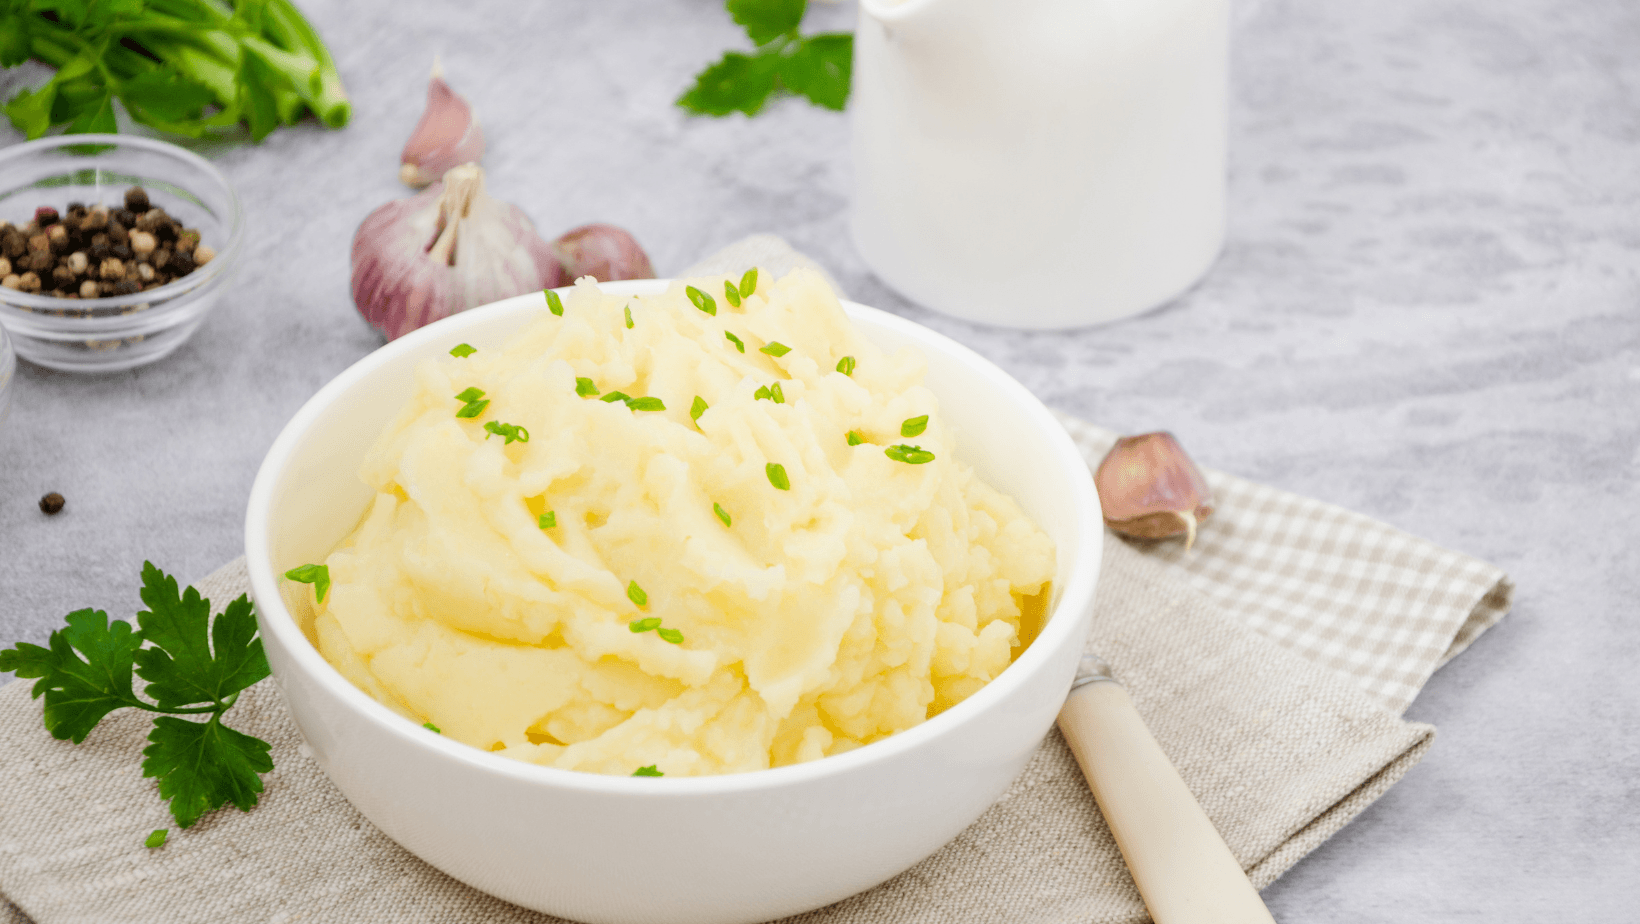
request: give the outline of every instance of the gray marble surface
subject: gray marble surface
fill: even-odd
[[[1282,921],[1633,921],[1640,910],[1640,423],[1640,8],[1630,0],[1265,0],[1236,7],[1228,249],[1206,280],[1184,298],[1148,315],[1093,330],[1037,334],[973,327],[911,306],[867,273],[848,240],[847,117],[786,100],[756,119],[690,120],[670,104],[698,66],[741,40],[715,0],[307,2],[355,99],[354,123],[334,133],[308,124],[211,155],[242,192],[251,222],[251,246],[230,298],[181,351],[149,369],[94,378],[20,365],[13,415],[0,431],[0,642],[41,641],[69,610],[92,605],[129,618],[143,558],[193,580],[240,553],[244,499],[264,451],[286,420],[315,389],[380,342],[354,314],[347,287],[350,234],[370,209],[405,192],[396,182],[396,155],[421,109],[426,70],[435,52],[486,123],[490,190],[522,206],[547,236],[592,219],[633,229],[664,275],[749,232],[775,231],[828,266],[852,296],[937,328],[985,353],[1051,405],[1123,431],[1171,428],[1203,463],[1350,507],[1505,567],[1520,586],[1514,612],[1431,681],[1408,715],[1441,728],[1430,756],[1383,799],[1264,894]],[[811,23],[848,28],[853,7],[817,6]],[[47,519],[35,501],[53,489],[67,496],[66,512]],[[0,75],[5,93],[40,76],[27,68]]]

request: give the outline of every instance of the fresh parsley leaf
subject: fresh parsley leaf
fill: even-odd
[[[181,76],[173,66],[163,65],[142,72],[120,83],[120,97],[128,110],[135,106],[154,118],[168,122],[199,119],[203,108],[215,102],[215,96],[206,86]]]
[[[757,45],[765,45],[782,36],[796,32],[806,10],[806,0],[726,0],[726,7],[734,21],[744,28],[749,38]]]
[[[845,108],[849,96],[852,65],[853,36],[845,33],[828,33],[803,38],[794,52],[781,58],[778,71],[780,83],[787,89],[806,98],[813,104],[839,111]]]
[[[66,134],[92,133],[117,133],[117,125],[112,107],[112,94],[105,91],[82,110],[65,131]]]
[[[740,307],[742,303],[741,298],[737,290],[732,281],[726,280],[724,284],[725,296],[726,299],[732,307]]]
[[[11,122],[31,140],[42,137],[52,125],[51,114],[56,95],[57,83],[53,81],[35,90],[22,90],[5,104],[4,110]],[[771,71],[770,84],[772,89],[773,76]]]
[[[476,352],[477,349],[466,343],[460,343],[449,351],[450,355],[457,358],[464,358],[471,355]]]
[[[128,623],[120,620],[109,621],[105,612],[84,608],[66,616],[67,626],[50,634],[49,648],[24,643],[0,652],[0,671],[12,671],[20,678],[39,678],[32,691],[33,698],[44,696],[44,726],[54,737],[80,743],[112,709],[142,705],[133,692],[132,661],[143,640]]]
[[[745,353],[745,346],[742,340],[731,332],[725,331],[725,336],[736,348],[741,353]]]
[[[636,605],[642,607],[647,605],[648,599],[647,595],[643,589],[634,581],[630,581],[627,590],[627,597]]]
[[[204,723],[167,716],[156,717],[142,767],[144,777],[157,778],[160,797],[169,801],[172,813],[181,828],[190,827],[199,817],[230,802],[245,812],[256,806],[264,787],[260,775],[273,769],[270,744],[222,725],[218,715],[213,715]]]
[[[697,421],[705,411],[709,409],[709,405],[702,397],[698,395],[694,397],[690,412],[691,419]]]
[[[657,765],[653,764],[639,768],[633,772],[632,776],[637,777],[663,777],[664,773],[658,770]]]
[[[716,304],[712,296],[693,286],[686,286],[686,292],[688,297],[697,308],[708,315],[715,316],[716,312]]]
[[[585,397],[597,396],[601,393],[596,386],[592,379],[584,377],[576,377],[576,394]]]
[[[775,357],[782,357],[791,351],[790,347],[776,341],[772,341],[759,348],[759,352]]]
[[[538,517],[538,528],[543,530],[548,529],[555,528],[557,524],[556,520],[555,511],[547,511]]]
[[[635,634],[658,629],[662,621],[660,617],[647,617],[636,620],[633,620],[629,625],[629,630]]]
[[[720,503],[714,502],[713,507],[714,513],[726,527],[732,526],[732,522],[730,514],[722,507]]]
[[[673,628],[658,628],[657,635],[663,640],[673,644],[681,644],[683,640],[683,636],[680,630]]]
[[[900,430],[902,437],[914,437],[922,434],[926,429],[929,419],[928,415],[921,416],[907,419],[902,422]]]
[[[847,432],[847,445],[854,446],[860,445],[866,442],[864,434],[858,430],[851,430]]]
[[[836,371],[851,377],[856,367],[856,361],[854,356],[844,356],[839,361],[836,367]]]
[[[737,111],[755,117],[775,90],[779,58],[766,54],[751,56],[731,51],[697,75],[695,84],[675,101],[677,105],[693,113],[723,117]]]
[[[330,578],[327,565],[309,563],[292,569],[285,573],[286,578],[297,582],[315,584],[316,601],[323,603],[330,584]]]
[[[777,489],[785,491],[790,489],[790,482],[783,465],[775,463],[766,463],[766,476],[771,484]]]
[[[900,444],[885,449],[885,455],[893,460],[909,464],[923,464],[934,460],[935,456],[932,452],[924,450],[917,446]]]
[[[550,312],[557,316],[562,316],[564,312],[564,308],[559,294],[551,289],[544,289],[543,292]]]
[[[631,399],[627,403],[629,408],[634,411],[662,411],[666,410],[663,400],[657,397],[648,396]]]
[[[148,683],[143,692],[164,710],[204,703],[221,703],[267,676],[269,669],[249,598],[242,595],[211,621],[210,604],[192,586],[179,594],[176,579],[145,563],[141,599],[150,608],[136,615],[144,639],[153,644],[135,652],[136,673]],[[328,572],[325,568],[325,583],[328,588]]]
[[[149,849],[155,849],[161,847],[166,843],[168,836],[168,829],[155,829],[144,841],[144,846]]]
[[[754,266],[744,274],[740,283],[737,288],[740,295],[743,299],[751,296],[756,290],[758,279],[758,271]]]

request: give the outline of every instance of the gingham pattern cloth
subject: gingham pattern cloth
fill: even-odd
[[[1229,614],[1263,635],[1351,681],[1396,714],[1404,712],[1433,671],[1459,653],[1508,611],[1513,586],[1501,570],[1478,559],[1442,548],[1358,513],[1205,468],[1216,506],[1190,551],[1177,541],[1147,544],[1147,553],[1165,563]],[[1063,414],[1057,415],[1091,464],[1103,458],[1118,435]]]

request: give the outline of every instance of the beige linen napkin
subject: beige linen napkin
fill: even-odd
[[[1130,544],[1108,535],[1091,643],[1130,690],[1142,715],[1258,887],[1269,883],[1363,810],[1414,765],[1431,744],[1434,728],[1398,717],[1429,675],[1507,612],[1512,585],[1498,569],[1338,508],[1210,471],[1219,506],[1189,553],[1177,543]],[[270,682],[247,690],[229,717],[236,727],[271,742],[276,766],[257,810],[216,812],[154,852],[140,845],[149,830],[172,825],[152,783],[139,775],[148,716],[115,713],[79,747],[49,738],[26,680],[0,688],[0,895],[0,924],[103,924],[268,921],[548,924],[556,920],[480,894],[426,865],[385,837],[349,805],[315,766]],[[792,924],[897,924],[1142,922],[1148,917],[1063,739],[1053,731],[1018,780],[977,822],[935,855],[876,889],[793,919]],[[805,261],[777,237],[760,236],[739,243],[688,272],[736,272],[753,262],[777,273]],[[196,584],[219,608],[247,589],[242,559]],[[1062,421],[1093,465],[1115,435],[1066,416]]]

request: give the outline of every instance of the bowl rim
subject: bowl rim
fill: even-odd
[[[1091,473],[1072,479],[1072,503],[1079,510],[1077,527],[1090,539],[1037,638],[1003,672],[965,700],[914,727],[844,753],[802,763],[747,772],[672,778],[632,778],[538,765],[496,755],[423,730],[365,693],[341,675],[306,637],[286,607],[271,560],[267,539],[275,482],[304,435],[336,399],[394,359],[434,341],[460,342],[458,331],[484,317],[517,311],[538,294],[529,293],[460,312],[411,332],[359,359],[310,397],[277,435],[258,471],[249,496],[246,520],[246,566],[255,600],[266,603],[258,617],[261,635],[274,634],[306,676],[385,732],[478,771],[522,783],[552,786],[585,794],[659,797],[706,796],[776,789],[848,773],[858,767],[885,762],[967,723],[968,718],[994,706],[1041,668],[1081,622],[1074,614],[1091,608],[1102,556],[1103,520]],[[1038,398],[1011,376],[968,347],[936,331],[883,310],[839,298],[846,313],[911,336],[953,354],[1004,391],[1059,444],[1059,462],[1085,470],[1087,464],[1071,438]],[[603,290],[618,295],[658,294],[674,278],[601,283]],[[554,291],[567,294],[574,286],[563,286]],[[1070,616],[1057,620],[1051,617],[1063,611]]]
[[[215,283],[229,273],[242,248],[245,234],[244,209],[237,189],[216,166],[196,153],[162,140],[134,135],[104,134],[72,134],[43,138],[0,149],[0,163],[43,150],[82,145],[106,144],[141,149],[169,157],[194,167],[227,193],[228,240],[214,258],[203,267],[157,288],[124,295],[74,300],[4,289],[0,303],[13,307],[47,309],[51,311],[81,311],[114,309],[146,304],[150,311],[162,309],[180,296]],[[129,316],[43,315],[30,310],[29,317],[49,318],[54,322],[88,322],[121,321]],[[85,155],[89,161],[106,152]]]

